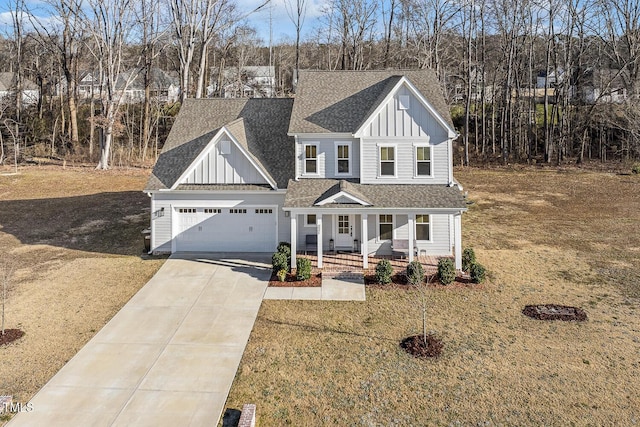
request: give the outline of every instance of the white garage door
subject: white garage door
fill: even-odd
[[[176,208],[175,212],[177,228],[176,243],[176,251],[181,252],[274,252],[277,244],[276,240],[277,224],[276,209],[272,207],[239,207],[237,208]]]

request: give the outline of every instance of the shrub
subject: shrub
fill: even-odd
[[[305,258],[298,258],[296,262],[296,268],[297,280],[308,280],[311,276],[311,271],[312,267],[310,259]]]
[[[451,259],[447,258],[441,258],[438,262],[438,268],[437,266],[438,273],[438,277],[440,281],[443,285],[448,285],[454,282],[456,276],[456,272],[454,263]]]
[[[640,174],[640,163],[637,163],[632,166],[632,173],[635,174]]]
[[[471,248],[465,248],[462,254],[462,270],[468,272],[469,272],[471,267],[476,261],[475,253],[473,249]]]
[[[480,263],[474,262],[471,266],[469,270],[472,282],[475,283],[479,284],[484,282],[486,274],[486,269]]]
[[[287,270],[286,269],[282,269],[277,272],[277,276],[280,282],[284,282],[286,278],[287,274]]]
[[[289,258],[291,255],[291,248],[290,243],[286,242],[280,242],[277,247],[277,252],[280,252],[285,253]]]
[[[424,271],[422,266],[419,261],[412,261],[407,265],[406,272],[408,283],[412,285],[419,285],[422,281],[424,277]]]
[[[281,270],[289,271],[289,258],[286,253],[280,252],[275,252],[272,256],[272,269],[273,273],[277,273]]]
[[[377,283],[382,284],[386,284],[391,283],[391,278],[393,274],[393,268],[390,261],[386,259],[381,259],[378,263],[375,268],[375,279]]]

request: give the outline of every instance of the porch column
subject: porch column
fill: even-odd
[[[317,239],[317,268],[323,268],[323,258],[322,237],[323,233],[322,230],[322,214],[318,214],[316,217]]]
[[[461,226],[461,219],[462,215],[459,213],[454,216],[454,223],[455,243],[454,248],[455,266],[456,270],[462,270],[462,249]]]
[[[297,248],[297,236],[298,232],[297,227],[297,215],[292,212],[290,217],[291,233],[291,269],[296,268],[296,264],[297,260],[296,256]]]
[[[408,259],[411,263],[414,259],[414,251],[415,229],[415,213],[409,213],[408,216]]]
[[[361,250],[363,258],[363,270],[368,268],[368,214],[361,214]]]

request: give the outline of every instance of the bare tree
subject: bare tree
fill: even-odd
[[[295,8],[292,0],[286,0],[285,4],[288,16],[294,25],[296,31],[295,54],[295,79],[297,79],[299,69],[300,47],[300,40],[302,27],[306,16],[306,11],[307,5],[306,0],[295,0]],[[294,82],[294,88],[295,86],[296,82]]]
[[[137,74],[132,72],[125,77],[120,76],[124,66],[124,50],[134,24],[133,19],[133,9],[131,0],[88,0],[93,14],[92,31],[94,45],[90,48],[98,62],[104,86],[105,93],[102,99],[102,114],[99,120],[103,133],[100,146],[100,158],[97,169],[108,169],[110,162],[111,147],[119,118],[119,112],[126,89]],[[116,80],[121,77],[120,81]]]
[[[13,277],[15,270],[15,261],[6,254],[5,253],[1,259],[0,257],[0,281],[2,288],[1,301],[2,299],[1,327],[1,334],[5,336],[5,313],[6,305],[8,298],[8,293],[13,283]]]
[[[82,54],[83,41],[86,25],[86,18],[83,12],[83,0],[47,0],[46,4],[54,11],[56,18],[53,25],[49,19],[43,21],[32,15],[30,17],[34,27],[39,36],[40,41],[58,61],[61,67],[65,81],[66,100],[69,113],[69,136],[72,143],[77,144],[79,140],[77,105],[78,101],[77,84],[79,76],[79,59]]]

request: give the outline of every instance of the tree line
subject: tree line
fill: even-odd
[[[0,68],[13,76],[11,95],[0,98],[0,162],[27,155],[58,156],[96,163],[100,169],[115,164],[143,164],[154,161],[183,99],[223,96],[223,78],[227,69],[235,69],[239,84],[250,84],[251,78],[240,71],[250,65],[272,65],[275,71],[270,95],[295,97],[295,78],[297,69],[358,70],[397,68],[430,68],[436,71],[460,133],[456,162],[549,162],[640,159],[640,4],[634,0],[336,0],[325,4],[321,18],[311,25],[306,18],[309,0],[285,0],[293,36],[268,44],[252,25],[252,11],[242,13],[239,0],[45,0],[30,9],[25,0],[11,0],[8,8],[13,22],[0,42]],[[180,92],[176,104],[161,101],[154,89],[154,72],[158,68],[174,75]],[[132,103],[122,94],[137,80],[142,81],[140,102]],[[98,83],[89,97],[79,95],[82,78],[90,74]],[[38,89],[37,101],[25,102],[26,81],[32,81]],[[270,6],[267,0],[255,10]]]

